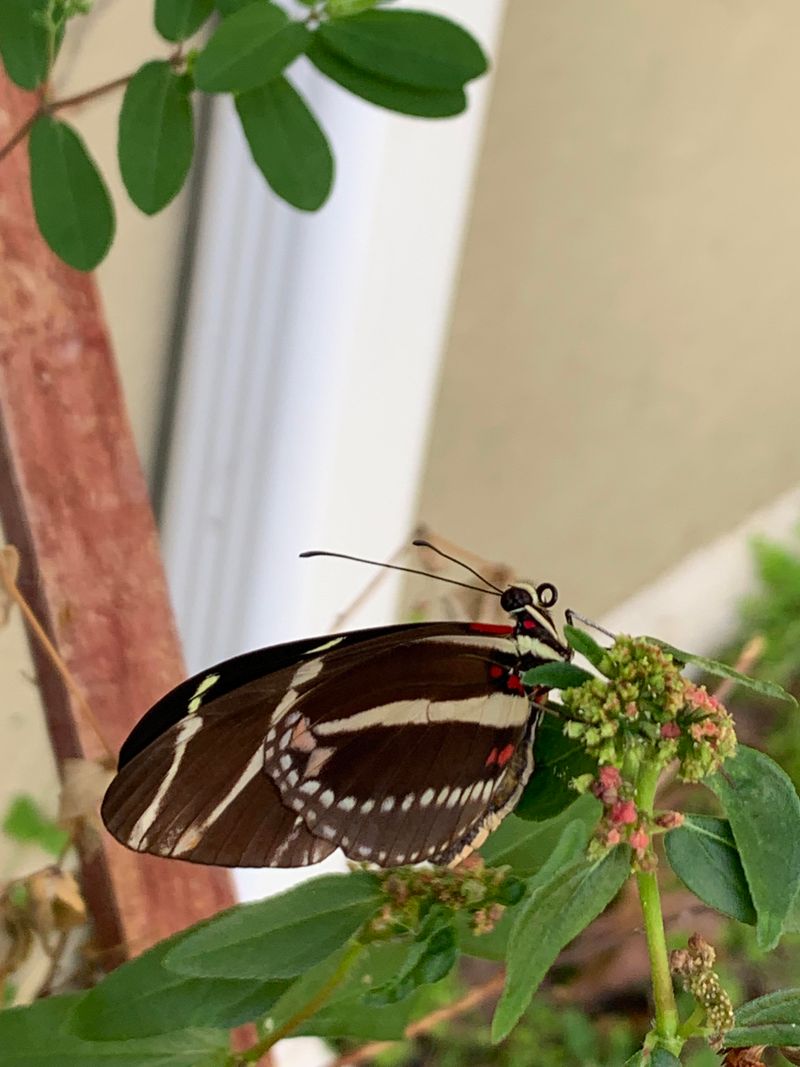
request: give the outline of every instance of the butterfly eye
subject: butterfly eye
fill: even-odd
[[[550,608],[556,604],[558,597],[558,589],[551,583],[546,582],[536,586],[536,592],[540,605],[545,608]]]

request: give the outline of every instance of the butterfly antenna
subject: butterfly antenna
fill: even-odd
[[[502,595],[502,590],[488,580],[476,570],[461,560],[446,553],[439,548],[428,541],[422,538],[413,540],[412,544],[419,547],[424,547],[430,549],[435,552],[440,556],[467,570],[493,590],[499,595]]]
[[[572,626],[573,620],[578,620],[596,631],[616,641],[617,635],[590,619],[570,609],[565,611],[565,616],[568,624]]]
[[[461,587],[486,595],[487,590],[470,584],[422,570],[385,562],[330,551],[316,550],[300,552],[300,558],[309,558],[323,556],[343,559],[407,573],[418,575]],[[501,595],[501,590],[495,590],[497,595]],[[422,543],[427,545],[427,541]]]

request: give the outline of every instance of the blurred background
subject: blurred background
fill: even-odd
[[[467,114],[437,123],[384,113],[344,93],[298,61],[297,77],[332,139],[337,163],[335,192],[321,213],[305,216],[275,199],[253,166],[225,99],[204,115],[201,158],[189,190],[154,220],[138,214],[122,194],[114,151],[118,100],[106,98],[73,115],[98,159],[119,207],[119,236],[97,277],[139,447],[159,516],[172,593],[190,670],[251,647],[325,630],[375,576],[355,563],[297,560],[299,551],[316,547],[386,559],[408,540],[417,524],[516,574],[557,583],[563,603],[620,629],[652,633],[699,651],[716,651],[742,629],[737,604],[755,581],[748,543],[755,532],[780,541],[791,537],[800,514],[800,451],[797,440],[800,136],[798,129],[800,8],[789,0],[697,4],[518,0],[427,0],[416,5],[449,15],[472,30],[492,57],[492,75],[473,86]],[[21,789],[52,809],[56,779],[33,685],[19,670],[27,651],[16,619],[0,638],[6,692],[0,739],[20,755],[0,779],[0,811]],[[79,91],[166,51],[150,26],[150,5],[101,1],[59,65],[67,76],[58,90]],[[388,621],[415,599],[390,578],[347,619],[348,626]],[[281,876],[245,871],[238,885],[247,898],[272,890]],[[40,859],[0,840],[0,873]]]

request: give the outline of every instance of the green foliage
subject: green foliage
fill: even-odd
[[[604,661],[606,651],[583,629],[567,624],[564,628],[564,633],[567,641],[573,650],[584,656],[592,665],[599,669]]]
[[[264,0],[246,6],[224,19],[198,58],[194,70],[195,82],[198,88],[208,92],[240,92],[260,87],[277,78],[294,59],[305,51],[310,44],[312,35],[303,23],[290,21],[281,7]]]
[[[196,33],[214,11],[214,0],[155,0],[155,26],[160,35],[170,42],[180,42]]]
[[[371,10],[343,19],[334,18],[322,23],[318,31],[318,38],[328,50],[352,66],[389,81],[430,91],[459,91],[468,82],[485,73],[487,66],[486,58],[475,40],[464,30],[449,20],[426,12],[393,10]]]
[[[188,933],[163,961],[169,969],[186,976],[258,979],[262,981],[295,977],[326,958],[357,931],[376,909],[382,898],[378,879],[363,871],[344,875],[327,875],[301,885],[289,891],[263,901],[230,909]]]
[[[746,635],[759,634],[765,639],[765,647],[754,672],[760,677],[771,678],[785,686],[800,677],[800,553],[795,546],[776,544],[760,538],[753,541],[752,550],[760,588],[744,600],[741,609],[742,630]]]
[[[44,16],[50,0],[3,0],[0,4],[0,51],[7,74],[15,83],[25,89],[32,90],[38,87],[45,78],[50,61],[51,35],[46,25]]]
[[[42,999],[29,1007],[12,1009],[0,1012],[0,1067],[127,1067],[222,1067],[227,1056],[228,1032],[211,1029],[177,1030],[161,1037],[102,1042],[87,1042],[69,1032],[71,1016],[83,998],[81,994]]]
[[[706,782],[721,802],[730,825],[741,859],[757,915],[757,940],[762,949],[774,948],[787,926],[800,877],[800,800],[792,782],[782,769],[767,756],[740,744],[735,757],[726,761],[721,771]]]
[[[182,933],[161,942],[147,952],[118,968],[86,995],[77,1006],[69,1029],[83,1039],[103,1042],[120,1041],[171,1033],[178,1029],[198,1027],[230,1028],[265,1014],[284,992],[288,984],[286,980],[262,981],[258,979],[190,978],[164,967],[164,958],[177,946],[193,935]]]
[[[647,641],[657,645],[672,656],[681,665],[693,664],[709,674],[729,680],[768,699],[785,701],[797,708],[797,700],[789,693],[776,683],[751,677],[736,670],[727,664],[678,649],[667,643],[648,636]]]
[[[465,84],[484,73],[487,63],[479,44],[460,26],[431,12],[374,9],[373,0],[332,0],[292,19],[282,5],[264,0],[155,0],[154,23],[162,38],[179,44],[199,31],[216,10],[222,20],[200,51],[175,51],[169,60],[155,59],[144,64],[130,80],[120,112],[118,154],[124,185],[133,202],[148,215],[158,212],[171,201],[183,185],[194,153],[191,91],[232,94],[254,160],[275,194],[300,210],[315,211],[326,201],[333,184],[334,162],[326,135],[307,104],[283,75],[294,60],[305,52],[324,75],[363,99],[397,112],[434,118],[456,115],[466,108]],[[49,100],[44,100],[30,134],[31,178],[37,221],[47,243],[66,262],[80,270],[92,270],[106,254],[114,235],[114,214],[105,184],[79,136],[68,126],[53,119]],[[25,88],[34,89],[47,81],[68,18],[88,8],[79,0],[2,0],[0,7],[0,53],[9,76]]]
[[[702,901],[719,912],[744,923],[756,924],[756,913],[739,853],[729,824],[726,820],[704,815],[692,814],[685,817],[684,825],[668,832],[665,841],[665,850],[672,868],[684,884]]]
[[[90,271],[104,258],[112,241],[115,227],[113,207],[105,184],[79,135],[69,126],[48,116],[40,116],[32,127],[29,140],[30,173],[33,201],[38,226],[53,251],[68,263],[80,270]]]
[[[800,1046],[800,989],[784,989],[762,996],[743,1005],[736,1011],[736,1027],[726,1034],[726,1044],[731,1047],[746,1047],[754,1045],[783,1046]]]
[[[492,1025],[492,1037],[498,1041],[506,1037],[518,1020],[559,952],[609,904],[630,874],[630,857],[627,847],[619,846],[598,860],[581,858],[535,890],[519,911],[509,944],[506,985],[496,1010]]]
[[[435,987],[422,985],[410,992],[405,998],[378,1004],[364,1002],[371,991],[385,986],[407,966],[407,959],[416,946],[396,941],[380,942],[364,947],[349,967],[344,980],[313,1016],[301,1024],[297,1032],[329,1038],[349,1038],[359,1040],[396,1040],[402,1038],[407,1025],[422,1014],[430,1000],[431,989],[440,989],[447,981],[437,983]],[[314,982],[315,989],[319,987],[320,979],[331,975],[339,961],[335,959],[319,966]],[[273,1025],[287,1016],[285,1002],[280,1014],[271,1013],[270,1020]],[[298,997],[294,998],[295,1007],[303,1001]],[[291,992],[298,991],[295,984]]]
[[[577,801],[578,794],[571,784],[574,780],[587,774],[594,775],[598,763],[586,751],[582,741],[565,737],[563,721],[551,715],[545,715],[537,728],[534,749],[535,772],[529,780],[515,813],[519,818],[540,821],[552,818]]]
[[[189,169],[194,151],[194,135],[192,109],[186,79],[176,74],[168,61],[152,61],[141,67],[128,84],[124,97],[119,120],[118,153],[121,175],[132,201],[146,214],[154,214],[166,206],[181,189]]]
[[[34,844],[56,857],[60,855],[69,839],[68,834],[58,826],[55,821],[46,817],[32,798],[26,795],[18,795],[11,803],[4,818],[1,829],[9,837],[18,842],[25,844]]]
[[[285,78],[279,77],[263,87],[240,94],[236,100],[237,111],[254,160],[273,190],[280,196],[299,209],[310,211],[318,209],[328,197],[333,181],[334,162],[327,139],[301,96]]]
[[[527,671],[523,676],[523,681],[526,686],[534,686],[539,685],[554,689],[563,689],[575,686],[579,686],[593,679],[593,675],[574,664],[561,661],[546,663]]]
[[[460,114],[467,108],[467,98],[463,89],[440,91],[427,90],[382,78],[349,63],[336,53],[327,48],[316,35],[308,48],[307,55],[320,72],[350,92],[375,105],[404,114],[428,118],[446,118]]]

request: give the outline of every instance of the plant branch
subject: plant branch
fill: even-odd
[[[42,115],[54,113],[61,110],[89,102],[127,85],[138,71],[134,71],[74,95],[53,101],[42,99],[29,117],[0,149],[0,162],[2,162],[25,137],[35,123]],[[183,51],[179,48],[168,57],[168,62],[175,67],[183,61]]]
[[[289,1036],[307,1019],[313,1016],[329,998],[346,976],[365,946],[361,942],[355,941],[343,956],[335,972],[310,1000],[295,1012],[280,1026],[248,1049],[234,1056],[230,1061],[230,1067],[240,1067],[257,1062],[279,1041]]]
[[[636,878],[643,915],[651,968],[651,973],[655,1010],[655,1034],[670,1051],[679,1051],[683,1040],[678,1037],[678,1025],[679,1021],[669,963],[657,875],[655,871],[638,871]],[[640,772],[637,788],[637,808],[645,815],[652,816],[660,769],[657,765],[645,764]]]
[[[446,1007],[433,1011],[407,1026],[404,1032],[404,1039],[411,1039],[421,1034],[429,1032],[438,1025],[464,1014],[500,993],[505,981],[505,970],[501,971],[486,982],[471,989],[462,997]],[[337,1058],[329,1067],[351,1067],[371,1061],[398,1043],[393,1041],[373,1041]]]
[[[110,759],[114,759],[114,751],[105,736],[84,694],[61,656],[18,587],[16,581],[16,573],[19,559],[16,549],[12,546],[6,546],[0,553],[0,580],[10,600],[17,604],[29,628],[50,659],[79,708],[86,722],[94,732]]]

